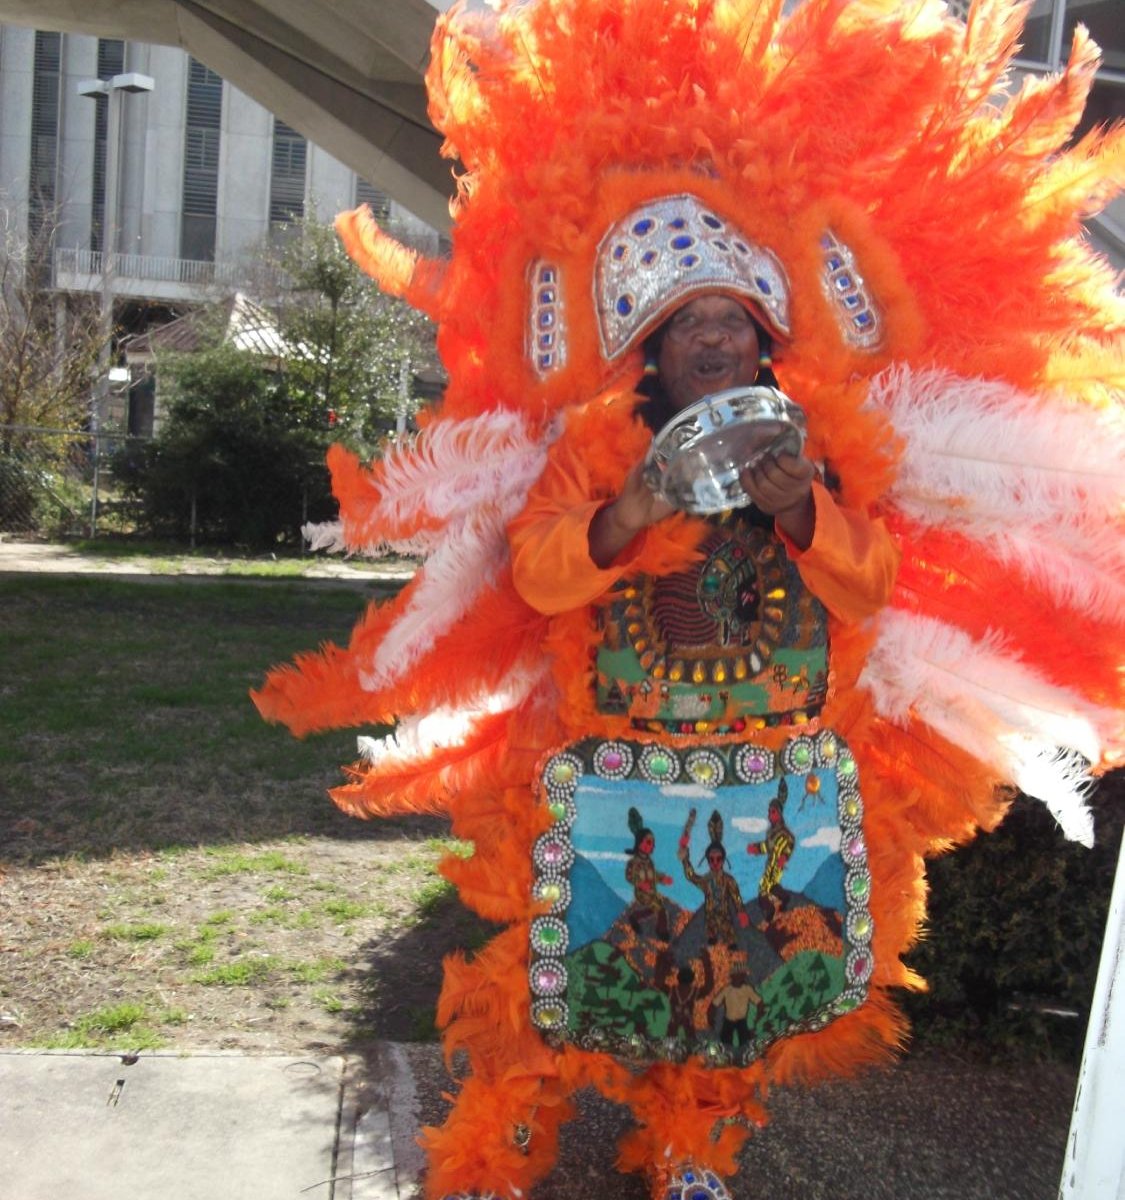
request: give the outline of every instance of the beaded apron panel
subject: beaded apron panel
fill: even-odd
[[[553,824],[535,843],[533,897],[550,908],[532,920],[530,934],[532,1021],[550,1041],[609,1051],[637,1061],[681,1060],[694,1053],[713,1066],[747,1065],[783,1036],[821,1028],[864,1002],[872,969],[869,875],[856,762],[840,736],[826,731],[793,737],[777,752],[739,743],[691,746],[589,738],[550,752],[541,765],[537,788]]]
[[[639,729],[675,735],[738,732],[757,717],[759,724],[805,724],[816,714],[824,702],[828,679],[827,615],[821,603],[808,591],[778,537],[741,512],[720,520],[702,543],[700,560],[681,571],[663,576],[625,580],[618,584],[602,614],[603,636],[597,655],[597,704],[600,711],[630,716]]]

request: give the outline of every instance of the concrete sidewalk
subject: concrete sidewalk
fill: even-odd
[[[7,1200],[276,1200],[309,1196],[317,1200],[398,1200],[414,1191],[414,1178],[399,1178],[390,1113],[395,1108],[407,1118],[398,1130],[399,1158],[416,1173],[421,1159],[415,1143],[409,1069],[393,1046],[381,1052],[382,1081],[373,1106],[370,1085],[361,1083],[356,1062],[343,1056],[251,1057],[231,1054],[197,1055],[19,1051],[0,1054],[0,1197]]]
[[[421,1124],[441,1121],[449,1085],[438,1046],[381,1044],[361,1054],[277,1057],[210,1054],[0,1051],[0,1200],[415,1200],[423,1164],[415,1138]],[[737,1200],[1054,1200],[1057,1194],[1073,1094],[1074,1072],[1057,1065],[986,1066],[935,1053],[911,1057],[892,1070],[805,1091],[778,1091],[771,1099],[771,1124],[748,1141],[732,1191]],[[564,1128],[559,1167],[534,1190],[533,1200],[648,1200],[642,1180],[614,1173],[615,1141],[628,1126],[627,1112],[591,1094],[580,1095],[580,1118]]]

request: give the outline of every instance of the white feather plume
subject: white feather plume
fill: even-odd
[[[498,506],[512,517],[522,506],[531,485],[543,471],[548,447],[558,431],[551,427],[541,439],[533,439],[521,414],[499,410],[461,421],[435,421],[415,437],[388,448],[381,462],[379,475],[372,479],[373,502],[345,522],[343,534],[348,549],[375,556],[389,551],[425,557],[463,536],[463,527],[476,511]],[[417,528],[419,514],[439,520],[438,528]],[[411,531],[402,537],[388,536],[388,531],[406,526]]]
[[[357,746],[360,756],[373,765],[407,769],[411,764],[423,762],[435,752],[463,744],[471,735],[478,722],[489,716],[512,711],[525,701],[548,678],[548,668],[544,662],[516,667],[495,690],[482,694],[471,702],[458,706],[443,706],[427,713],[402,718],[393,734],[383,738],[357,737]]]
[[[508,491],[526,491],[542,471],[549,440],[532,439],[522,414],[498,409],[461,421],[435,421],[407,444],[391,448],[383,459],[375,517],[400,524],[420,510],[445,521],[462,515]]]
[[[877,641],[859,682],[871,691],[877,713],[898,724],[913,715],[1029,793],[1045,801],[1068,836],[1089,843],[1093,825],[1084,801],[1088,782],[1086,774],[1052,767],[1060,747],[1096,763],[1101,757],[1103,744],[1114,740],[1119,731],[1120,714],[1094,705],[1069,689],[1054,685],[1007,651],[997,635],[978,640],[942,621],[889,609],[879,616]]]
[[[872,380],[869,401],[886,412],[903,445],[899,476],[887,495],[892,504],[920,523],[951,528],[986,545],[1002,561],[1046,589],[1064,606],[1079,606],[1114,621],[1125,613],[1125,553],[1115,528],[1125,510],[1125,471],[1120,459],[1121,409],[1078,409],[1061,400],[1028,395],[1003,382],[964,378],[940,369],[917,370],[898,365]]]
[[[382,638],[369,669],[360,673],[361,687],[375,692],[401,678],[426,654],[438,637],[452,627],[471,607],[483,589],[491,585],[508,559],[506,524],[522,508],[523,496],[509,496],[504,507],[492,506],[446,528],[443,537],[422,568],[410,603]]]
[[[483,589],[491,585],[508,560],[507,525],[523,508],[530,487],[543,471],[549,443],[558,433],[553,428],[541,442],[530,442],[521,417],[500,411],[457,424],[458,429],[428,438],[416,464],[399,455],[388,472],[389,487],[380,508],[386,513],[419,501],[418,489],[429,479],[427,495],[430,511],[447,519],[431,546],[411,602],[381,641],[369,670],[360,673],[362,687],[375,691],[402,677],[472,606]],[[448,486],[440,486],[440,475],[446,474]]]
[[[311,551],[325,551],[329,553],[342,553],[347,550],[342,521],[336,520],[331,522],[315,523],[306,523],[301,530],[302,536]]]

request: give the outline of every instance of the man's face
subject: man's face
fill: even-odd
[[[675,410],[679,411],[707,395],[729,388],[752,384],[757,374],[760,348],[756,328],[748,312],[736,299],[716,294],[705,294],[695,298],[676,311],[667,324],[658,359],[659,379]]]
[[[707,860],[711,871],[717,873],[722,871],[725,859],[725,855],[720,851],[712,851],[707,853]]]

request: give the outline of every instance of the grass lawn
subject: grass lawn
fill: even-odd
[[[301,741],[261,721],[247,694],[271,665],[326,640],[344,641],[374,586],[339,587],[281,580],[67,578],[27,574],[0,581],[0,1045],[199,1045],[290,1050],[376,1036],[430,1036],[441,954],[460,941],[480,941],[481,929],[457,905],[435,864],[452,846],[443,823],[435,819],[364,823],[338,813],[324,793],[341,778],[338,765],[355,758],[355,731],[338,731]]]

